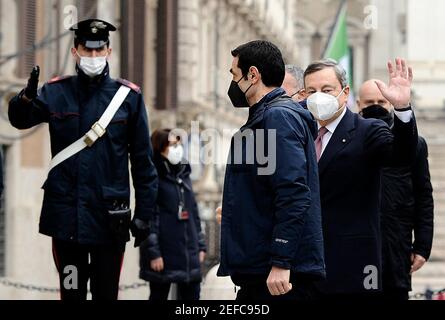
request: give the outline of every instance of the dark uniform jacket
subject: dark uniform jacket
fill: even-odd
[[[42,87],[37,98],[30,103],[23,102],[20,94],[11,100],[9,106],[9,118],[12,125],[19,129],[27,129],[42,123],[48,123],[51,141],[51,151],[53,157],[65,148],[83,136],[102,115],[122,83],[133,88],[107,128],[107,133],[91,147],[85,149],[56,167],[50,172],[43,187],[45,191],[40,221],[40,232],[55,238],[85,244],[105,244],[113,241],[110,226],[108,211],[115,201],[128,201],[130,197],[129,172],[128,158],[130,160],[136,201],[135,216],[147,222],[154,210],[157,190],[157,174],[151,159],[152,154],[146,110],[140,90],[134,85],[124,80],[114,80],[110,78],[108,66],[101,75],[90,80],[80,69],[77,76],[54,79]]]
[[[206,251],[205,239],[201,229],[201,223],[190,177],[191,170],[190,165],[186,164],[171,165],[168,161],[160,156],[156,156],[155,162],[159,175],[159,187],[155,220],[152,231],[147,240],[141,245],[140,254],[140,277],[147,281],[168,283],[189,282],[196,282],[201,281],[201,267],[199,259],[199,251]],[[150,261],[160,257],[164,260],[164,270],[160,273],[150,270]],[[183,203],[183,211],[188,212],[189,218],[181,221],[178,216],[181,202]]]
[[[379,292],[382,288],[381,278],[382,274],[382,256],[380,222],[380,173],[382,167],[410,163],[414,158],[418,136],[414,117],[409,123],[404,123],[396,117],[393,131],[381,120],[368,120],[348,110],[337,127],[319,161],[321,199],[327,280],[319,284],[319,289],[326,294],[354,294],[358,293],[369,294]]]
[[[242,285],[243,281],[253,276],[259,281],[265,281],[273,266],[291,270],[291,274],[299,274],[321,279],[325,274],[321,220],[318,173],[314,141],[316,133],[316,124],[309,112],[284,95],[284,90],[278,88],[267,95],[258,103],[250,108],[248,121],[232,139],[230,154],[225,176],[221,238],[221,260],[218,276],[231,276],[235,284]],[[270,156],[268,163],[261,156]]]
[[[382,188],[381,219],[383,254],[383,291],[398,289],[411,291],[411,280],[410,271],[412,262],[410,258],[412,253],[421,255],[424,259],[429,259],[432,247],[433,235],[434,206],[428,160],[428,149],[425,140],[419,136],[415,161],[412,165],[396,168],[383,168],[382,173]]]

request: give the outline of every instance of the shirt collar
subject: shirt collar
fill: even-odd
[[[332,134],[334,133],[337,127],[343,118],[347,111],[347,107],[345,107],[341,115],[335,120],[326,126],[326,129]],[[322,128],[321,127],[319,123],[318,124],[318,129]]]

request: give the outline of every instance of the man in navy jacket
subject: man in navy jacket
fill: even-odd
[[[248,121],[233,138],[226,173],[223,196],[221,242],[221,262],[218,276],[231,276],[233,282],[241,287],[237,299],[312,299],[313,282],[324,277],[323,241],[322,237],[318,174],[314,145],[315,123],[310,114],[285,94],[284,90],[280,88],[285,74],[285,68],[281,53],[275,45],[265,41],[253,41],[239,47],[232,52],[233,57],[232,70],[233,80],[229,90],[229,97],[235,107],[250,107]]]

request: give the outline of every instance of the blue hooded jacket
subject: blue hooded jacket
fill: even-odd
[[[316,123],[309,112],[286,96],[283,89],[277,88],[266,96],[258,103],[250,108],[248,121],[232,139],[229,161],[226,170],[223,199],[223,210],[221,232],[221,260],[218,276],[231,276],[268,275],[272,266],[288,269],[293,273],[305,274],[322,278],[325,276],[318,169],[314,142],[317,132]]]

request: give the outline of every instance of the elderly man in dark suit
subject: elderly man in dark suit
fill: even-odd
[[[380,168],[395,165],[408,164],[414,159],[418,137],[414,115],[410,104],[413,73],[404,60],[396,58],[396,64],[388,63],[389,79],[388,85],[380,81],[376,83],[383,96],[395,107],[395,121],[392,130],[380,120],[367,120],[349,110],[347,104],[350,91],[344,70],[333,60],[324,60],[311,64],[305,72],[305,90],[308,108],[318,121],[319,133],[315,142],[319,165],[320,185],[327,279],[317,285],[322,299],[343,300],[373,298],[379,295],[381,288],[381,242],[379,212],[380,178]]]
[[[432,247],[434,226],[434,209],[433,190],[430,177],[428,158],[428,147],[425,139],[419,136],[415,161],[410,166],[390,167],[382,169],[381,186],[381,218],[383,261],[383,300],[408,300],[411,288],[411,274],[419,270],[425,263],[429,259]],[[371,118],[383,120],[390,128],[394,125],[393,106],[383,97],[374,80],[368,80],[360,88],[357,104],[360,113],[366,120]]]

